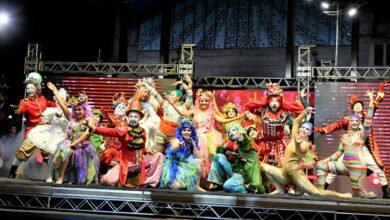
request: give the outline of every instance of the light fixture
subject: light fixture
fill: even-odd
[[[330,5],[329,2],[323,1],[321,3],[321,7],[324,9],[329,9]]]
[[[4,13],[0,13],[0,25],[5,25],[9,23],[9,18],[8,14]]]
[[[351,17],[355,15],[356,15],[357,11],[357,10],[354,6],[352,9],[351,7],[348,11],[348,15]]]

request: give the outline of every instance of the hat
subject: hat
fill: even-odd
[[[73,107],[85,104],[88,102],[88,97],[87,95],[83,90],[82,93],[79,94],[79,97],[75,98],[77,97],[72,96],[70,99],[70,103],[72,107]]]
[[[104,114],[102,110],[100,109],[93,109],[92,113],[95,115],[101,116],[100,117],[102,120],[104,118]]]
[[[283,91],[280,86],[279,83],[269,83],[265,86],[267,86],[267,96],[275,95],[277,96],[281,96],[283,95]]]
[[[133,101],[131,102],[130,102],[127,108],[127,110],[126,114],[128,114],[133,111],[137,112],[139,113],[141,118],[145,117],[144,116],[144,113],[142,111],[142,106],[141,102],[137,101]]]
[[[36,86],[39,92],[41,91],[42,76],[38,73],[36,72],[32,72],[30,73],[29,73],[25,81],[24,82],[25,85],[30,84],[32,84]]]
[[[347,99],[347,101],[351,109],[353,109],[354,104],[358,102],[362,103],[363,105],[363,103],[359,98],[358,96],[354,95],[350,97]]]

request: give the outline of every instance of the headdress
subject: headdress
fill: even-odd
[[[211,99],[211,98],[213,95],[213,93],[212,92],[208,90],[198,89],[196,95],[198,98],[203,95],[204,95]]]
[[[42,76],[38,73],[36,72],[32,72],[30,73],[29,73],[25,81],[24,82],[25,85],[30,84],[32,84],[36,86],[39,92],[41,91]]]
[[[70,99],[70,103],[72,107],[74,107],[82,105],[87,103],[88,102],[88,98],[85,92],[86,91],[82,91],[77,98],[73,96]]]
[[[232,109],[236,111],[238,114],[238,109],[236,105],[237,104],[235,104],[232,102],[228,102],[228,103],[224,105],[222,109],[223,113],[227,113],[230,109]]]
[[[244,129],[240,124],[235,123],[231,124],[228,128],[228,133],[229,135],[231,131],[232,133],[232,129],[234,129],[234,128],[238,130],[240,133],[245,134],[246,134],[245,130]]]
[[[193,121],[190,119],[182,119],[179,121],[179,125],[180,129],[189,128],[193,128],[195,126]]]
[[[100,109],[93,109],[93,113],[94,115],[98,115],[101,119],[104,117],[104,114],[102,110]]]
[[[134,111],[139,113],[140,114],[140,118],[143,118],[144,117],[144,113],[142,111],[142,105],[139,101],[135,101],[135,100],[131,102],[130,102],[127,108],[126,114],[130,114],[129,113]]]
[[[269,83],[265,86],[267,86],[267,96],[272,96],[270,95],[279,96],[283,96],[283,91],[278,83]]]
[[[307,125],[309,127],[310,131],[313,131],[313,124],[310,122],[305,122],[300,126],[305,125]]]

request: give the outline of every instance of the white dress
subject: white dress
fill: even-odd
[[[66,132],[68,121],[65,117],[61,109],[56,107],[49,107],[43,112],[43,116],[42,120],[50,122],[49,124],[45,125],[38,125],[32,129],[28,135],[28,139],[37,147],[52,154],[54,153],[58,145],[59,144],[66,139]]]

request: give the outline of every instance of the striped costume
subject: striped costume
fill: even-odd
[[[327,175],[329,173],[340,175],[345,175],[350,176],[351,183],[353,191],[355,195],[363,196],[363,193],[361,185],[361,180],[365,175],[367,171],[367,167],[364,160],[363,153],[363,149],[365,141],[369,134],[370,133],[373,115],[373,107],[370,103],[367,116],[365,119],[362,130],[354,132],[350,130],[342,136],[338,151],[329,157],[330,161],[326,162],[323,161],[319,162],[316,168],[316,173],[318,177],[318,186],[320,189],[324,189]],[[335,161],[344,154],[343,161]]]

